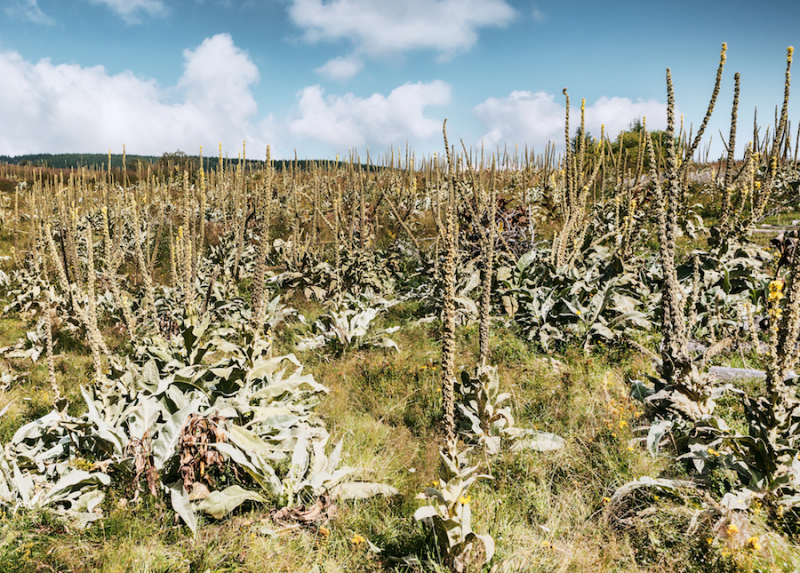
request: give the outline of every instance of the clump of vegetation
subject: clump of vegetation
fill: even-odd
[[[65,171],[39,164],[0,164],[0,292],[4,298],[0,357],[0,569],[13,571],[126,569],[212,571],[299,570],[591,570],[792,571],[800,567],[800,408],[795,371],[800,353],[800,265],[796,229],[761,226],[796,218],[800,175],[787,118],[792,50],[788,52],[783,106],[768,137],[755,136],[736,157],[739,81],[737,74],[726,154],[716,163],[702,157],[702,137],[717,103],[726,57],[724,44],[710,104],[696,135],[676,125],[671,73],[667,70],[667,129],[652,133],[644,118],[614,140],[586,134],[584,112],[574,133],[566,119],[564,155],[478,155],[451,147],[444,133],[444,153],[425,158],[398,155],[331,162],[281,162],[246,159],[205,161],[174,152],[150,163],[110,157],[100,168]]]

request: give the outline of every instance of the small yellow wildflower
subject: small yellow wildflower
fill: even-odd
[[[709,538],[706,538],[706,542],[708,545],[712,545],[714,541],[715,540],[711,537],[707,537]]]
[[[752,551],[757,552],[761,550],[761,547],[758,536],[751,536],[746,542],[746,547]]]
[[[618,425],[620,429],[622,429],[628,426],[628,425],[627,421],[623,420],[620,420]]]
[[[733,536],[739,533],[739,529],[737,525],[733,523],[730,523],[727,528],[727,532],[729,536]]]
[[[358,534],[355,534],[351,540],[351,544],[358,546],[366,542],[366,539],[362,536]]]
[[[546,541],[542,541],[540,545],[541,547],[545,549],[552,548],[552,544],[550,542]]]
[[[319,527],[319,531],[323,536],[328,537],[330,534],[330,529],[324,526]]]
[[[784,289],[784,282],[781,280],[774,280],[769,283],[769,292],[768,299],[770,303],[774,303],[779,301],[784,298],[783,287]]]
[[[609,497],[603,497],[602,500],[604,504],[608,504],[611,501]]]
[[[471,497],[469,496],[461,496],[458,501],[463,505],[464,505],[468,504],[471,500]]]

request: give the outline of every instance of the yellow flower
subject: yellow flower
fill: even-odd
[[[714,541],[715,540],[711,537],[706,538],[707,545],[712,545]]]
[[[611,501],[609,497],[603,497],[602,499],[603,503],[607,504]]]
[[[751,536],[746,543],[747,548],[754,552],[760,551],[761,547],[758,536]]]
[[[783,289],[783,285],[782,281],[775,280],[770,283],[769,287],[769,291],[768,299],[770,303],[776,302],[784,298]]]
[[[366,542],[366,539],[362,536],[358,534],[355,534],[351,540],[351,544],[358,546]]]
[[[542,541],[540,545],[541,547],[546,549],[551,548],[552,548],[552,544],[550,542],[546,541]]]
[[[330,534],[330,529],[324,526],[319,527],[319,531],[323,536],[328,537]]]
[[[628,426],[628,425],[627,421],[623,420],[620,420],[619,424],[618,424],[620,429],[622,429]]]
[[[739,528],[734,523],[730,523],[727,528],[727,532],[729,536],[733,536],[739,533]]]
[[[458,501],[463,505],[464,505],[468,504],[471,500],[470,496],[461,496]]]

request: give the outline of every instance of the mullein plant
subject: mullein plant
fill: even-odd
[[[438,478],[417,497],[431,502],[419,508],[414,515],[415,521],[421,521],[429,526],[434,536],[439,559],[445,566],[458,573],[469,571],[478,571],[493,558],[495,550],[494,538],[487,534],[476,534],[472,528],[471,498],[469,494],[470,487],[479,479],[491,479],[491,476],[477,474],[479,466],[470,466],[467,456],[469,449],[459,452],[455,440],[447,441],[447,446],[439,451],[440,457]]]
[[[758,143],[757,129],[752,141],[747,144],[743,165],[737,172],[734,158],[736,135],[736,127],[739,98],[739,74],[735,75],[734,96],[729,140],[726,146],[727,152],[724,177],[720,183],[722,201],[718,223],[711,230],[710,245],[715,246],[723,246],[732,241],[739,242],[745,239],[752,227],[766,218],[765,209],[779,182],[781,149],[788,150],[788,104],[790,92],[791,67],[793,48],[789,47],[787,51],[787,63],[785,72],[784,95],[780,118],[776,117],[776,123],[771,143],[767,142],[762,146]]]
[[[589,220],[586,216],[586,205],[590,190],[600,171],[604,149],[604,141],[600,142],[600,159],[596,160],[590,176],[584,173],[586,150],[585,125],[585,98],[581,104],[581,129],[576,144],[576,151],[572,150],[569,127],[569,95],[565,87],[563,91],[566,99],[565,131],[566,151],[563,162],[565,188],[561,203],[563,227],[554,240],[550,263],[559,268],[574,261],[581,251],[588,228]]]
[[[148,263],[145,259],[144,252],[142,248],[142,241],[138,239],[142,232],[142,226],[140,218],[140,208],[138,202],[137,196],[134,192],[131,196],[129,207],[133,215],[133,225],[136,238],[134,242],[135,246],[135,253],[139,271],[144,289],[145,305],[142,321],[151,321],[154,328],[158,325],[158,316],[155,301],[155,293],[153,285],[152,277]],[[149,229],[146,227],[145,232],[147,237]]]
[[[104,276],[109,284],[113,296],[117,305],[121,310],[126,329],[130,338],[133,339],[136,324],[130,309],[127,295],[123,296],[116,273],[122,261],[120,251],[115,249],[110,236],[108,209],[104,204],[101,209],[103,220],[104,265],[105,270]]]
[[[666,163],[663,184],[658,172],[653,143],[649,133],[644,131],[650,160],[650,178],[654,183],[660,260],[663,278],[661,307],[662,311],[662,332],[660,378],[656,385],[656,393],[649,398],[651,404],[691,420],[697,420],[712,413],[714,408],[711,383],[706,373],[699,371],[688,350],[689,328],[687,323],[686,298],[678,280],[676,257],[676,240],[679,232],[678,217],[682,207],[683,192],[681,182],[682,171],[695,149],[713,111],[725,60],[726,45],[723,44],[715,87],[705,118],[691,147],[687,150],[683,163],[678,161],[675,137],[675,102],[671,71],[667,68],[667,125],[664,144]]]
[[[698,366],[688,353],[688,331],[685,296],[677,280],[675,260],[675,239],[677,235],[677,215],[681,206],[681,167],[677,161],[674,134],[674,97],[670,73],[667,69],[668,105],[667,137],[665,142],[666,168],[663,187],[655,170],[653,146],[648,133],[647,144],[651,159],[651,177],[656,183],[656,198],[663,283],[662,292],[662,341],[660,377],[656,393],[648,398],[650,404],[693,425],[690,439],[677,441],[692,450],[682,457],[693,460],[700,471],[708,471],[708,467],[720,467],[734,471],[747,491],[745,497],[758,498],[777,516],[782,516],[786,510],[800,505],[800,405],[792,372],[800,358],[800,260],[795,250],[791,253],[785,278],[779,276],[769,283],[767,302],[769,322],[769,337],[765,391],[763,395],[753,398],[741,392],[747,426],[747,436],[731,430],[723,420],[713,416],[714,398],[719,392],[714,388],[704,366],[710,354],[724,346],[723,340],[712,346],[703,357],[703,366]],[[770,148],[764,150],[768,164],[765,185],[770,187],[784,128],[780,120]],[[754,180],[755,167],[761,153],[754,144],[748,148],[745,166],[745,190],[757,190]],[[757,349],[760,345],[748,308],[744,312],[750,339]],[[762,211],[761,199],[755,198],[751,213]],[[788,100],[789,71],[787,67],[784,109]],[[694,144],[684,153],[684,162],[690,158]],[[787,60],[791,64],[792,51],[790,47]]]
[[[444,282],[442,316],[442,400],[444,415],[444,439],[449,443],[455,440],[455,401],[454,388],[455,384],[456,322],[456,310],[455,301],[456,295],[455,276],[458,253],[457,239],[458,235],[458,226],[456,218],[456,170],[447,139],[445,119],[443,127],[443,134],[447,159],[447,188],[448,192],[446,218],[446,226],[444,232],[444,260],[442,269]]]
[[[86,294],[74,283],[70,283],[55,244],[49,223],[45,223],[45,235],[51,257],[51,263],[56,268],[59,284],[64,294],[69,297],[73,309],[87,333],[87,338],[92,354],[92,358],[96,379],[104,380],[102,357],[105,356],[111,359],[111,354],[97,326],[96,313],[89,307],[94,303],[86,300]],[[89,273],[94,273],[93,257],[89,265]]]
[[[266,276],[266,268],[270,245],[269,241],[272,198],[272,189],[273,173],[270,148],[268,145],[266,160],[266,178],[263,195],[258,203],[261,210],[261,224],[259,229],[260,239],[258,248],[253,281],[251,326],[257,330],[263,328],[265,303],[264,298],[264,283]]]
[[[479,327],[479,365],[482,367],[487,365],[489,354],[489,336],[491,313],[491,296],[493,277],[494,250],[497,233],[496,213],[497,209],[497,196],[494,180],[495,169],[493,164],[491,172],[490,192],[485,189],[482,179],[482,165],[478,166],[479,172],[477,182],[475,178],[475,170],[462,140],[462,145],[470,174],[473,191],[473,200],[466,202],[475,226],[478,230],[481,261],[483,268],[481,280],[480,318]]]

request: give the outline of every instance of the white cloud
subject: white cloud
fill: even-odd
[[[139,77],[128,71],[111,75],[102,66],[54,65],[48,58],[33,64],[15,52],[0,52],[0,126],[0,154],[17,155],[26,153],[97,152],[120,150],[124,142],[129,153],[155,155],[178,149],[195,154],[200,145],[213,154],[221,140],[225,149],[234,154],[246,138],[250,157],[262,157],[267,143],[272,144],[274,157],[288,156],[296,143],[322,157],[352,147],[381,149],[408,141],[420,146],[441,130],[441,119],[428,116],[428,107],[449,104],[451,87],[442,81],[404,84],[385,95],[377,93],[363,98],[351,94],[326,96],[320,86],[310,86],[298,92],[294,110],[284,117],[260,114],[251,87],[259,78],[258,69],[247,54],[235,46],[230,35],[221,34],[205,40],[200,46],[184,51],[184,72],[175,86],[162,87],[154,80]]]
[[[441,129],[441,119],[425,116],[425,109],[429,106],[447,105],[450,100],[451,86],[439,80],[428,83],[409,83],[395,89],[387,96],[377,93],[367,98],[359,98],[351,94],[323,97],[324,93],[320,86],[310,86],[301,91],[294,117],[289,120],[287,128],[291,136],[323,142],[335,150],[343,150],[350,147],[377,146],[383,148],[410,140],[417,143],[435,136]]]
[[[228,34],[221,34],[205,40],[198,48],[184,51],[185,67],[183,75],[175,88],[164,89],[153,80],[139,78],[129,71],[111,76],[102,66],[54,65],[48,58],[32,64],[15,52],[0,52],[0,75],[4,80],[0,87],[0,153],[14,155],[33,152],[100,152],[110,149],[118,151],[125,142],[130,153],[155,154],[180,149],[192,153],[200,145],[214,150],[220,140],[227,149],[239,149],[244,138],[258,146],[265,145],[265,132],[249,123],[258,110],[249,86],[258,79],[258,70],[246,53],[237,48]]]
[[[347,57],[337,57],[328,61],[328,62],[314,71],[323,76],[333,80],[346,80],[356,75],[363,68],[363,62],[357,57],[352,55]]]
[[[447,60],[459,52],[469,49],[477,40],[477,31],[484,27],[501,27],[510,23],[517,13],[505,0],[410,0],[391,2],[383,0],[291,0],[289,11],[290,19],[304,30],[304,39],[310,42],[347,40],[351,42],[356,53],[372,56],[384,56],[410,50],[430,49],[439,53],[440,60]]]
[[[143,12],[152,17],[167,15],[168,9],[161,0],[91,0],[92,3],[105,5],[109,7],[128,23],[133,24],[140,22],[139,15]]]
[[[648,129],[666,129],[666,103],[660,103],[655,99],[633,102],[628,98],[603,96],[586,110],[586,118],[587,130],[599,136],[601,123],[605,125],[605,131],[612,140],[622,131],[628,128],[635,119],[646,117]]]
[[[55,19],[43,13],[38,4],[37,0],[19,0],[14,4],[5,8],[5,11],[8,16],[21,19],[28,20],[34,23],[42,25],[55,25]]]
[[[515,91],[505,98],[490,98],[473,108],[473,113],[483,126],[486,131],[482,138],[486,146],[525,144],[541,149],[550,141],[563,148],[564,142],[565,104],[555,101],[555,95],[544,92]],[[633,120],[646,116],[649,129],[663,129],[666,125],[666,105],[654,99],[634,102],[627,98],[603,96],[593,104],[586,107],[586,130],[596,138],[600,135],[601,125],[605,124],[605,131],[612,140],[622,130],[626,129]],[[580,108],[571,106],[570,115],[572,133],[580,124]]]

